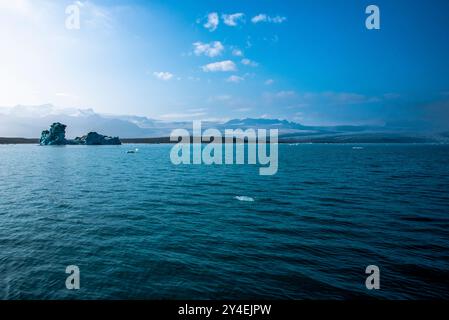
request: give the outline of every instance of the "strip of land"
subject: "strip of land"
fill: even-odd
[[[287,136],[279,137],[279,143],[284,144],[307,143],[324,143],[328,144],[333,143],[411,143],[426,143],[443,142],[448,143],[449,141],[447,138],[440,139],[422,136],[406,136],[393,134],[389,135],[381,134],[361,134],[355,135],[344,135],[321,136],[317,137],[297,137],[293,138]],[[174,142],[170,141],[170,137],[154,137],[152,138],[129,138],[121,139],[122,143],[127,144],[170,144],[177,143],[177,141]],[[14,137],[10,138],[6,137],[0,137],[0,144],[39,144],[39,139],[35,138],[18,138]],[[222,143],[236,143],[249,142],[241,139],[222,138]],[[190,136],[190,143],[194,139]]]
[[[0,144],[39,144],[39,139],[35,139],[31,138],[32,139],[26,138],[10,138],[0,137]]]

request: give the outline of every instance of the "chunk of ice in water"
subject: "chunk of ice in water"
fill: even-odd
[[[253,202],[255,201],[254,198],[245,196],[237,196],[234,198],[240,201],[249,202]]]

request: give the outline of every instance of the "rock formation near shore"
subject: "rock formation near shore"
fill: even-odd
[[[66,125],[57,122],[52,124],[49,130],[43,130],[40,141],[40,145],[46,146],[49,145],[119,145],[122,143],[118,137],[110,137],[99,134],[95,132],[89,132],[86,136],[78,137],[73,140],[69,140],[65,138],[65,133]]]

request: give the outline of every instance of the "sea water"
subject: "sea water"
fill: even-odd
[[[449,298],[449,145],[368,144],[364,145],[300,145],[279,145],[279,170],[275,176],[260,176],[256,165],[173,165],[170,160],[170,145],[81,146],[45,147],[30,145],[0,145],[0,299],[240,299],[263,298],[283,299],[408,298]],[[380,268],[380,290],[367,290],[365,269],[370,264]],[[78,266],[80,271],[80,290],[67,290],[65,269],[68,265]],[[127,154],[127,150],[138,148],[139,153]]]

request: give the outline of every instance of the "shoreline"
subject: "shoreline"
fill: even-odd
[[[281,144],[377,144],[382,143],[405,144],[447,144],[449,141],[445,141],[421,138],[401,137],[383,137],[375,138],[347,136],[335,136],[333,137],[329,137],[302,139],[279,139],[278,143]],[[170,141],[170,137],[160,137],[158,138],[135,138],[121,139],[122,144],[175,144],[179,142],[175,141]],[[18,138],[14,137],[10,138],[4,137],[0,137],[0,145],[39,145],[39,139],[35,138]],[[223,138],[222,144],[231,143],[242,143],[242,140],[237,141],[236,139],[232,140]],[[243,142],[248,143],[248,140]],[[192,137],[191,139],[190,138],[192,144]]]

